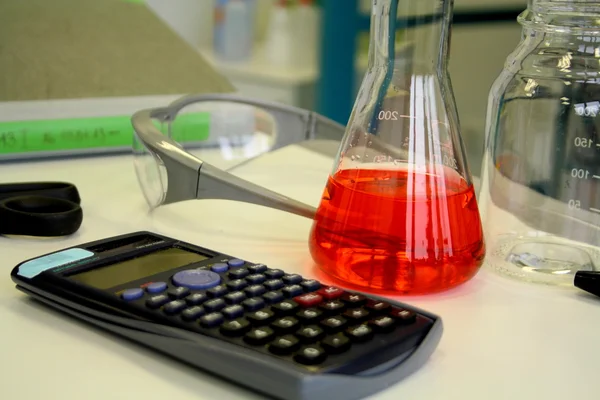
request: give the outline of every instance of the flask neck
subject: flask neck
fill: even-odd
[[[401,66],[405,71],[408,66],[415,73],[427,74],[446,69],[447,65],[450,30],[454,0],[373,0],[371,19],[371,25],[369,55],[369,66],[377,68],[382,67]]]
[[[596,0],[528,0],[528,5],[526,10],[518,17],[518,21],[528,30],[535,32],[556,33],[562,35],[580,35],[584,33],[588,36],[600,36],[600,1]]]

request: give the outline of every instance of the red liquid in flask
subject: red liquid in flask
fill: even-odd
[[[485,246],[480,217],[473,186],[469,184],[454,170],[444,168],[439,174],[402,170],[350,169],[340,171],[330,178],[325,189],[310,236],[310,249],[315,262],[329,275],[359,289],[404,294],[422,294],[438,292],[454,287],[470,279],[476,274],[484,260]]]

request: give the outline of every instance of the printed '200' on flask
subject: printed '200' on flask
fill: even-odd
[[[439,0],[373,0],[369,67],[361,85],[334,167],[328,179],[310,235],[309,243],[312,256],[317,265],[332,278],[348,286],[367,291],[397,294],[423,294],[439,292],[455,287],[471,279],[481,267],[485,254],[485,245],[478,207],[464,147],[460,134],[456,107],[447,70],[448,48],[453,1]]]

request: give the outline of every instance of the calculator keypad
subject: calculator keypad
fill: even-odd
[[[232,342],[273,356],[286,358],[298,364],[315,368],[341,368],[357,358],[367,358],[374,351],[385,351],[386,347],[411,339],[414,347],[421,336],[425,334],[432,321],[410,310],[402,309],[384,301],[372,299],[365,295],[346,291],[340,288],[324,285],[315,279],[308,279],[260,264],[250,264],[237,258],[175,273],[169,282],[154,282],[121,292],[120,296],[125,301],[155,312],[181,326]]]

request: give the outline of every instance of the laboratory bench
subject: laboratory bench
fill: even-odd
[[[0,237],[3,271],[0,281],[1,354],[2,358],[0,399],[58,398],[66,400],[142,399],[146,400],[257,399],[262,397],[127,341],[41,306],[16,289],[9,276],[11,269],[24,260],[73,245],[140,230],[149,230],[273,267],[329,282],[314,266],[308,250],[310,220],[271,209],[231,201],[197,200],[164,206],[150,212],[138,186],[131,155],[119,155],[0,164],[0,183],[23,181],[66,181],[76,184],[81,194],[84,219],[80,230],[72,236],[48,239]],[[596,342],[600,328],[600,301],[575,289],[539,286],[516,281],[497,275],[486,264],[470,282],[448,292],[425,296],[401,297],[397,299],[440,315],[444,323],[444,332],[438,347],[424,366],[403,380],[370,398],[374,400],[419,399],[438,400],[598,399],[596,360],[600,358],[600,345]],[[316,206],[332,164],[332,158],[298,146],[290,146],[262,157],[234,171],[237,175],[297,199]],[[219,165],[219,155],[209,161]]]

